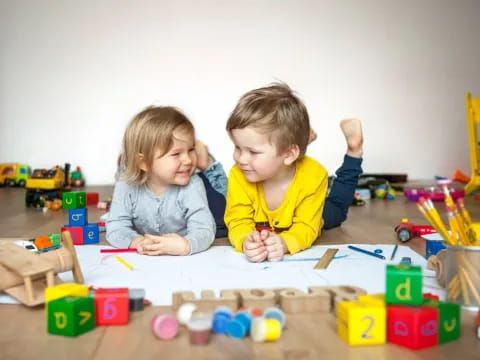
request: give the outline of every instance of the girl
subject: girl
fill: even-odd
[[[215,237],[216,227],[214,219],[209,209],[204,183],[200,177],[194,173],[197,167],[197,156],[193,125],[184,114],[172,107],[151,106],[137,114],[128,125],[123,139],[122,172],[115,186],[110,212],[106,224],[106,240],[114,246],[136,248],[139,253],[149,255],[189,255],[205,250],[210,246]],[[202,168],[208,165],[204,155],[206,151],[200,147]]]

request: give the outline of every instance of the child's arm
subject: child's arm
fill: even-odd
[[[112,201],[106,224],[106,240],[112,245],[116,247],[129,247],[134,239],[139,239],[143,236],[136,231],[135,232],[132,221],[132,200],[129,196],[133,193],[131,186],[122,181],[118,181],[115,185]]]
[[[285,243],[289,253],[293,254],[306,248],[310,247],[319,235],[322,222],[322,213],[325,200],[328,183],[327,173],[325,172],[321,180],[316,187],[311,189],[310,193],[301,200],[295,209],[295,213],[291,227],[280,234]],[[311,174],[311,176],[316,176],[318,175]]]
[[[243,243],[247,236],[255,230],[254,211],[253,204],[246,191],[245,186],[245,181],[241,181],[241,171],[235,166],[230,172],[229,176],[225,216],[224,219],[228,229],[228,237],[231,243],[237,251],[241,252],[243,249]]]

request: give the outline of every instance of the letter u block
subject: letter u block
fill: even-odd
[[[423,301],[422,286],[423,280],[422,271],[420,266],[412,266],[404,264],[400,264],[398,265],[387,265],[386,276],[386,302],[390,304],[422,305]]]
[[[95,307],[93,299],[89,297],[82,297],[69,296],[57,299],[56,299],[49,302],[47,306],[47,333],[68,336],[76,336],[82,334],[95,328]]]
[[[459,304],[442,302],[439,302],[438,306],[439,314],[439,343],[444,343],[450,341],[455,340],[459,338],[461,334],[461,327],[460,308]]]
[[[386,307],[378,302],[346,301],[342,301],[337,304],[337,330],[340,337],[346,342],[351,345],[361,345],[384,344],[386,340]]]
[[[88,286],[82,284],[70,283],[64,283],[48,287],[45,290],[45,302],[47,303],[58,298],[69,296],[74,296],[89,297],[89,291]]]
[[[129,318],[129,297],[128,288],[101,288],[96,291],[94,296],[96,308],[96,321],[97,325],[128,324]]]
[[[79,208],[77,209],[68,209],[68,225],[71,226],[84,226],[87,224],[88,220],[88,215],[87,208]]]
[[[62,196],[62,204],[63,208],[69,209],[73,209],[84,208],[86,205],[86,196],[85,192],[64,192]]]
[[[387,341],[393,343],[412,349],[420,349],[438,344],[438,309],[427,306],[411,306],[391,305],[387,307]]]

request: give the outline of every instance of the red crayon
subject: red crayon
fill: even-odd
[[[130,252],[137,252],[137,249],[135,248],[114,248],[112,249],[100,249],[100,252],[103,253],[113,253]]]

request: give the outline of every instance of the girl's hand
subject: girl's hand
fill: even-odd
[[[267,251],[263,242],[261,234],[257,231],[253,231],[248,235],[246,236],[243,242],[243,252],[249,261],[254,262],[260,262],[264,261],[267,257]]]
[[[138,236],[136,236],[132,241],[129,246],[129,248],[133,248],[137,249],[138,252],[141,253],[143,246],[151,243],[151,240],[146,239],[144,236],[140,235]]]
[[[283,259],[285,253],[287,253],[287,248],[285,242],[283,238],[277,234],[271,233],[269,237],[264,241],[265,246],[268,253],[267,257],[269,261],[279,261]]]
[[[186,255],[190,254],[191,248],[190,242],[185,238],[175,233],[170,234],[156,235],[145,234],[145,238],[147,242],[143,245],[141,253],[147,255]]]

